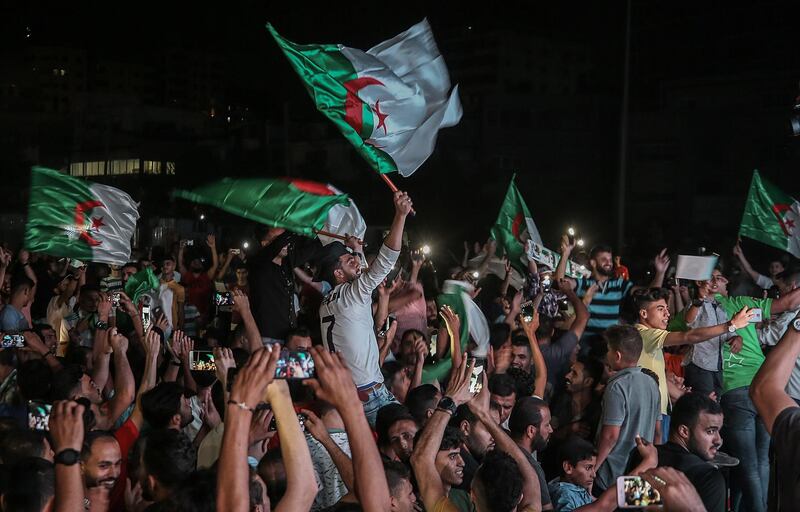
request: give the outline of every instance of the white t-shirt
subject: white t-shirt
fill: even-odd
[[[49,324],[55,332],[59,343],[65,343],[69,342],[69,337],[68,332],[69,326],[64,322],[64,318],[72,313],[77,300],[74,296],[59,307],[58,303],[60,296],[53,296],[47,306],[46,317]]]
[[[383,244],[377,257],[369,269],[353,281],[337,285],[324,299],[320,307],[321,332],[326,348],[341,352],[352,373],[355,384],[359,387],[375,382],[383,382],[379,364],[379,351],[374,329],[374,323],[372,311],[372,293],[391,271],[400,254]]]

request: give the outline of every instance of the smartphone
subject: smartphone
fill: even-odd
[[[141,309],[141,315],[143,328],[146,332],[151,323],[151,309],[149,305],[143,305]]]
[[[112,303],[112,307],[117,308],[120,306],[121,295],[120,292],[113,292],[112,295],[111,299]]]
[[[44,431],[49,431],[49,421],[52,405],[49,403],[38,401],[28,401],[28,427],[33,430]]]
[[[533,320],[533,315],[535,310],[533,306],[534,301],[527,301],[520,304],[520,311],[525,321],[529,322]]]
[[[231,253],[235,255],[239,255],[241,254],[241,250],[237,248],[238,249],[233,249],[232,248]]]
[[[232,294],[229,292],[215,292],[214,299],[216,306],[230,305],[234,305]]]
[[[188,246],[193,246],[194,244],[194,240],[192,239],[188,240],[186,240],[185,245]]]
[[[191,351],[189,355],[190,370],[199,371],[215,371],[216,367],[213,353],[210,351]]]
[[[470,392],[474,395],[481,392],[483,385],[483,374],[486,367],[486,358],[471,358],[471,361],[474,361],[474,365],[472,370],[472,374],[470,378]]]
[[[753,316],[750,318],[749,323],[758,323],[763,321],[763,313],[761,308],[752,308]]]
[[[396,321],[396,319],[393,315],[389,315],[386,320],[380,331],[378,333],[378,337],[385,337],[388,332],[390,328],[392,323]]]
[[[275,378],[282,379],[292,379],[296,380],[307,379],[315,377],[315,367],[313,359],[310,353],[305,351],[291,351],[287,349],[282,349],[280,357],[277,362],[275,373]]]
[[[2,340],[2,344],[0,348],[21,348],[25,346],[24,336],[19,334],[4,334]]]
[[[655,489],[646,481],[638,476],[620,476],[617,480],[617,498],[618,508],[623,509],[636,509],[646,507],[661,507],[663,503],[659,492]]]
[[[551,291],[552,285],[552,276],[549,272],[543,274],[541,280],[541,285],[543,293],[547,293]]]
[[[300,430],[304,432],[306,431],[305,426],[305,422],[307,418],[306,415],[305,415],[301,413],[297,413],[297,418],[300,426]]]

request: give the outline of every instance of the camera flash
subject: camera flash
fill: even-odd
[[[429,245],[426,244],[422,246],[421,250],[424,255],[429,255],[431,251],[431,249]]]

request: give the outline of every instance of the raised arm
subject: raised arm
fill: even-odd
[[[512,273],[512,268],[510,260],[506,257],[504,264],[505,275],[500,291],[500,296],[504,298],[507,296],[508,289]]]
[[[184,239],[179,242],[179,248],[177,257],[179,270],[182,275],[184,275],[189,271],[185,265],[184,260],[184,253],[186,242]]]
[[[234,255],[233,250],[235,249],[229,249],[226,254],[222,267],[217,271],[215,275],[212,279],[215,279],[219,281],[222,281],[229,268],[229,267]]]
[[[654,262],[655,269],[656,271],[652,280],[649,286],[651,288],[661,288],[663,285],[665,275],[671,261],[667,253],[667,249],[665,248],[655,257]]]
[[[263,348],[262,338],[251,311],[248,297],[242,291],[237,289],[232,292],[233,300],[234,301],[233,310],[239,313],[245,328],[245,332],[248,342],[249,351],[254,354],[258,349]]]
[[[364,511],[371,512],[382,512],[390,509],[390,499],[388,487],[379,452],[375,443],[360,400],[352,380],[352,376],[340,354],[334,354],[316,345],[311,350],[317,371],[317,379],[306,380],[305,384],[312,388],[318,398],[333,404],[342,418],[349,439],[354,471],[356,495]]]
[[[317,282],[313,280],[313,277],[308,274],[302,269],[298,267],[294,267],[293,271],[296,277],[303,283],[316,289],[321,295],[323,290],[323,286],[321,282]]]
[[[566,274],[566,267],[572,251],[574,248],[574,244],[571,244],[568,236],[564,233],[561,240],[560,249],[561,257],[557,266],[554,278],[559,281],[565,278]],[[574,287],[574,281],[572,281],[573,289]]]
[[[307,409],[300,410],[306,417],[305,424],[306,432],[310,433],[323,446],[330,456],[336,467],[349,492],[355,492],[355,478],[352,461],[350,458],[331,437],[325,424],[314,412]]]
[[[733,253],[736,257],[740,264],[742,268],[750,277],[757,284],[765,278],[765,276],[763,276],[758,272],[754,270],[745,256],[740,244],[741,243],[737,241],[737,242],[733,249]]]
[[[53,451],[56,455],[65,450],[82,451],[84,432],[83,416],[84,406],[72,401],[60,401],[53,404],[51,412],[49,427]],[[55,489],[54,512],[74,512],[84,509],[84,491],[81,465],[77,464],[68,465],[60,464],[55,464]]]
[[[450,350],[453,368],[457,368],[461,366],[463,353],[462,352],[460,336],[461,320],[455,312],[450,306],[446,305],[441,308],[440,313],[445,323],[445,330],[448,334],[447,338],[450,342],[449,348]]]
[[[559,281],[559,289],[566,295],[567,299],[573,307],[575,314],[575,318],[570,328],[570,330],[579,340],[584,332],[590,316],[587,306],[580,298],[578,298],[569,282],[565,280]]]
[[[218,254],[216,248],[216,240],[214,235],[208,234],[206,242],[208,246],[209,246],[212,258],[212,263],[210,267],[207,271],[207,275],[209,279],[213,280],[215,277],[219,263],[219,259]]]
[[[519,320],[528,339],[531,351],[534,370],[535,374],[534,395],[538,397],[544,397],[547,383],[547,367],[544,358],[537,341],[535,332],[539,325],[539,313],[536,309],[530,322],[526,321],[524,316],[520,315]]]
[[[104,323],[107,327],[102,329],[98,328],[95,330],[92,351],[93,362],[92,371],[92,378],[96,385],[101,389],[105,388],[109,375],[109,369],[112,350],[108,343],[108,327],[110,319],[111,305],[111,299],[106,293],[100,293],[100,301],[97,308],[98,322]]]
[[[142,395],[154,387],[157,379],[158,359],[161,343],[161,338],[159,334],[154,331],[149,330],[146,335],[143,342],[145,350],[145,366],[143,375],[138,390],[134,407],[131,414],[130,419],[140,432],[144,423],[140,400]]]
[[[749,391],[752,400],[768,431],[771,436],[775,420],[780,413],[787,408],[797,406],[794,400],[786,393],[785,389],[800,354],[800,332],[790,325],[779,343],[772,349],[753,380]],[[794,321],[800,318],[799,314]]]
[[[127,356],[127,352],[129,343],[126,337],[118,333],[114,328],[109,334],[109,338],[110,344],[114,352],[113,357],[115,373],[114,376],[114,389],[115,393],[113,397],[109,402],[108,413],[106,417],[107,421],[105,426],[98,425],[99,428],[111,428],[114,424],[135,399],[135,381]]]
[[[394,193],[393,199],[395,210],[394,217],[388,234],[384,241],[384,245],[395,251],[399,251],[402,247],[402,237],[406,218],[412,209],[413,204],[407,193],[400,191]]]
[[[263,348],[251,356],[238,374],[233,386],[230,399],[226,404],[225,427],[218,465],[216,509],[234,512],[250,512],[249,476],[249,468],[247,463],[248,437],[254,408],[263,398],[269,384],[273,379],[279,351],[271,352]]]
[[[669,346],[689,344],[694,344],[719,336],[729,333],[728,326],[732,324],[737,330],[747,327],[750,319],[754,314],[754,309],[745,307],[736,314],[730,322],[707,327],[696,328],[681,332],[670,332],[665,339],[664,346]]]

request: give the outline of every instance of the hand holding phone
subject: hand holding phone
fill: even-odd
[[[190,370],[197,371],[208,371],[212,372],[216,371],[216,367],[214,355],[211,351],[196,351],[194,350],[189,353]]]
[[[49,431],[49,422],[52,404],[39,401],[28,401],[28,427],[33,430],[44,431]]]
[[[23,348],[25,345],[25,340],[23,335],[19,334],[4,334],[1,343],[0,348],[6,349],[9,348]]]
[[[224,306],[233,305],[233,295],[229,292],[215,292],[214,300],[217,306]]]
[[[663,503],[660,493],[645,480],[639,476],[620,476],[617,480],[617,506],[621,509],[638,509],[646,507],[661,507]]]
[[[300,380],[312,378],[316,376],[314,361],[309,351],[291,351],[287,349],[282,349],[276,366],[275,375],[275,379],[283,379]]]

